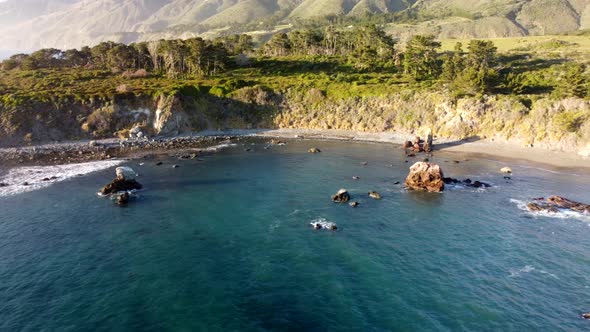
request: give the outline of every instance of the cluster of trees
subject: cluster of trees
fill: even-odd
[[[17,54],[2,63],[3,70],[21,69],[30,70],[41,68],[99,68],[120,71],[136,71],[162,73],[171,78],[213,75],[227,70],[231,62],[244,65],[250,63],[249,55],[257,53],[261,56],[277,57],[290,56],[334,56],[342,58],[362,70],[383,67],[402,73],[416,80],[439,80],[445,83],[454,95],[479,95],[501,89],[510,93],[520,94],[532,92],[535,84],[531,80],[532,72],[515,73],[505,69],[501,72],[495,45],[490,41],[472,40],[464,52],[462,43],[457,43],[453,51],[440,53],[441,44],[432,36],[416,35],[409,39],[402,49],[397,49],[396,41],[375,24],[361,26],[337,28],[333,25],[323,28],[294,30],[287,33],[282,32],[274,34],[267,42],[255,49],[252,37],[246,34],[229,35],[212,40],[197,38],[182,40],[163,40],[130,44],[104,42],[91,48],[73,49],[64,51],[52,48],[39,50],[31,54]],[[547,84],[553,91],[561,96],[573,96],[584,97],[590,95],[585,67],[581,64],[569,63],[558,70],[560,76],[556,82]]]
[[[62,50],[52,48],[39,50],[30,54],[17,54],[2,62],[2,67],[5,71],[17,68],[25,70],[31,70],[45,68],[74,68],[79,67],[113,69],[118,71],[143,69],[145,70],[165,73],[170,77],[176,78],[185,75],[208,75],[218,73],[226,69],[228,65],[230,56],[245,52],[249,52],[253,49],[252,37],[245,35],[227,37],[211,41],[200,38],[193,38],[185,40],[164,40],[136,43],[128,45],[114,42],[104,42],[92,47],[84,47],[80,49]]]
[[[374,25],[368,25],[359,27],[343,29],[336,29],[332,26],[322,29],[311,29],[297,30],[287,33],[277,33],[259,49],[261,55],[268,56],[307,55],[327,55],[332,56],[336,55],[348,57],[355,60],[357,66],[365,67],[379,63],[393,63],[395,53],[394,49],[395,43],[394,39],[386,34],[383,30]]]

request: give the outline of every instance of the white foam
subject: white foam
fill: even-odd
[[[515,204],[516,204],[518,208],[526,212],[531,215],[536,216],[553,218],[564,219],[577,219],[590,222],[590,214],[579,212],[574,211],[566,209],[560,209],[556,212],[542,211],[530,211],[527,207],[527,203],[523,201],[515,199],[511,199],[510,201]]]
[[[237,144],[231,143],[225,143],[221,144],[209,147],[204,150],[207,151],[215,152],[217,151],[225,148],[237,146]]]
[[[509,271],[510,273],[509,277],[512,278],[518,278],[522,276],[522,274],[532,273],[533,272],[537,272],[544,275],[547,275],[553,278],[558,279],[559,279],[557,276],[542,269],[540,270],[536,269],[533,265],[527,265],[517,270],[513,270],[515,269]]]
[[[529,166],[519,166],[519,167],[527,169],[532,169],[545,172],[556,174],[566,175],[570,176],[574,176],[578,177],[582,175],[578,174],[573,173],[557,171],[543,168],[539,167]]]
[[[47,166],[19,167],[12,169],[0,179],[0,183],[8,184],[8,187],[0,187],[0,197],[10,196],[41,189],[56,183],[70,179],[77,176],[84,175],[116,166],[122,163],[122,160],[108,160],[104,161],[98,161],[85,163],[61,165]],[[56,177],[47,181],[42,179]],[[22,184],[26,182],[30,184],[26,186]]]
[[[337,226],[335,223],[331,222],[324,218],[318,218],[311,221],[310,224],[311,225],[315,228],[323,229],[334,230],[338,227]]]

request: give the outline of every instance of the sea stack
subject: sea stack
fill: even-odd
[[[133,190],[137,190],[142,189],[142,185],[135,180],[135,172],[132,168],[128,167],[118,167],[116,170],[116,178],[110,183],[105,186],[100,190],[100,194],[105,195],[110,195],[119,192]]]
[[[418,162],[410,167],[410,172],[406,179],[405,184],[407,188],[414,190],[432,192],[442,192],[444,189],[444,175],[439,165],[426,162]]]

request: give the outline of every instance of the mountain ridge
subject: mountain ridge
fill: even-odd
[[[28,51],[45,47],[76,48],[86,45],[93,45],[106,40],[125,42],[156,39],[166,36],[195,36],[212,29],[273,19],[275,23],[292,23],[297,20],[308,20],[329,15],[339,15],[361,17],[367,14],[403,13],[414,20],[408,25],[389,24],[388,31],[397,36],[417,32],[433,33],[440,38],[475,38],[554,34],[590,28],[590,0],[476,0],[468,2],[457,0],[195,0],[8,0],[0,3],[0,45],[5,49]],[[262,30],[273,30],[265,26]]]

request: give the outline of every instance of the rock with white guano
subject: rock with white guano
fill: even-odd
[[[135,172],[132,168],[128,167],[117,167],[116,170],[116,176],[118,179],[129,180],[134,180],[136,176]]]

